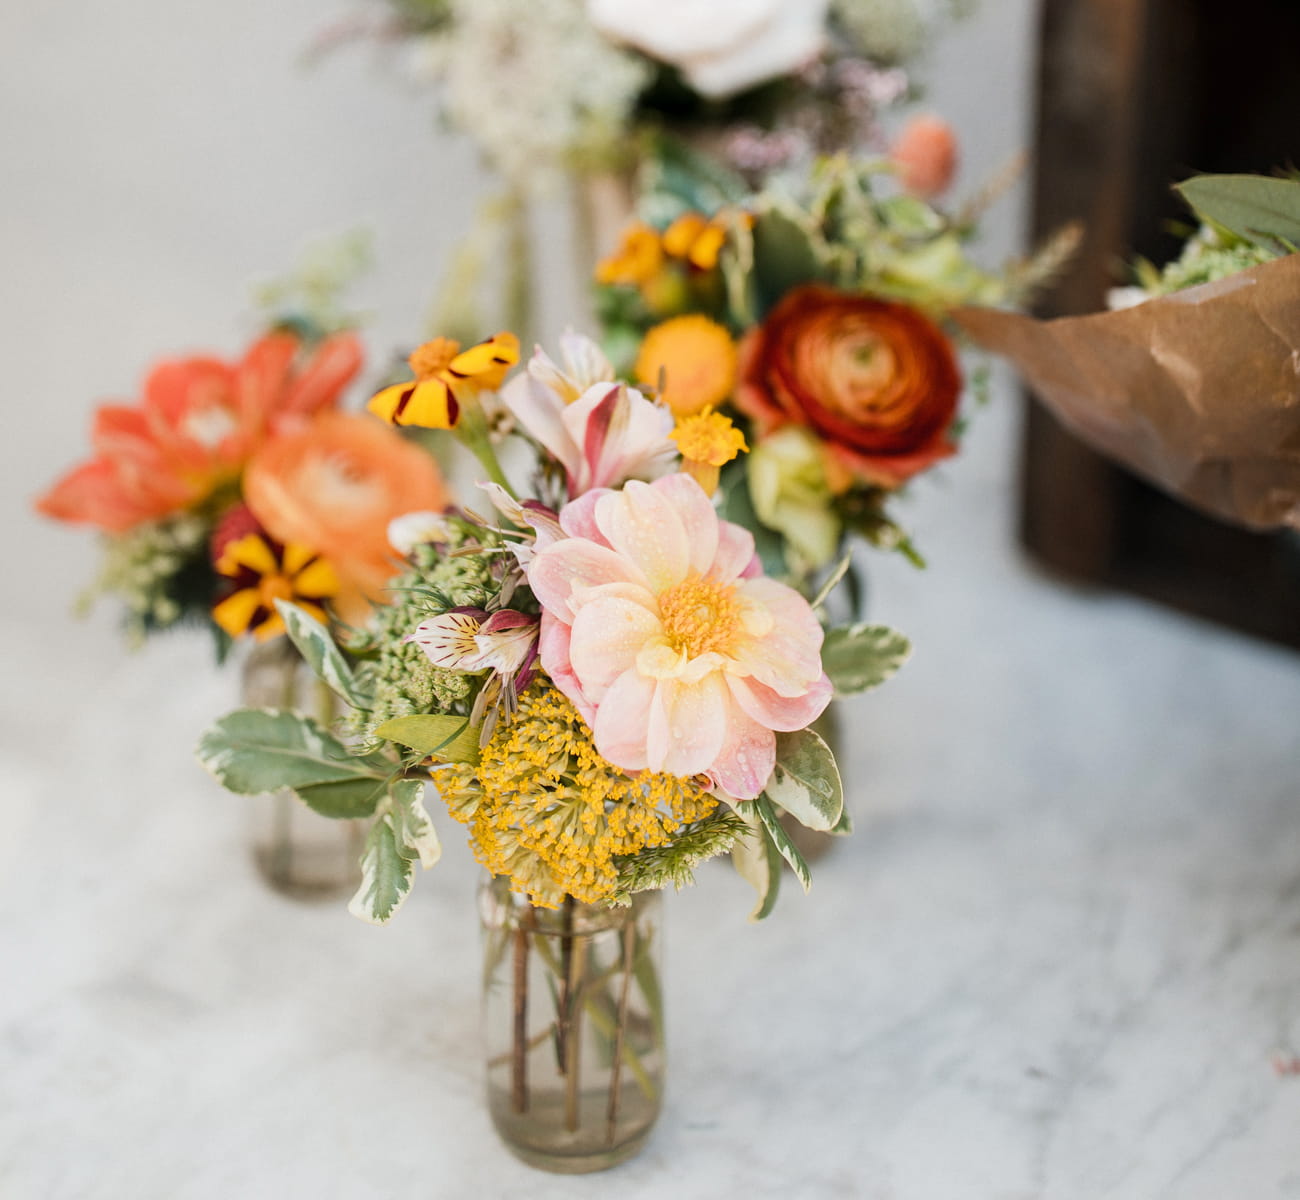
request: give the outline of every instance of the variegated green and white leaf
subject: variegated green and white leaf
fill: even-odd
[[[415,750],[421,754],[433,756],[443,761],[476,764],[480,757],[479,728],[470,724],[468,718],[460,716],[436,715],[410,715],[390,719],[376,728],[376,735]]]
[[[387,763],[372,756],[353,756],[344,745],[308,717],[286,711],[265,709],[238,709],[222,717],[202,735],[196,751],[199,762],[228,790],[242,794],[258,794],[286,787],[296,790],[321,784],[388,777]]]
[[[423,868],[429,869],[439,861],[442,850],[435,828],[424,806],[425,783],[418,780],[401,780],[393,785],[392,790],[394,808],[400,818],[400,829],[403,847],[409,856],[417,858]]]
[[[782,870],[780,856],[751,805],[746,803],[737,806],[735,810],[749,828],[749,833],[735,842],[730,852],[733,864],[739,875],[755,889],[758,898],[756,906],[750,915],[750,921],[759,921],[771,914],[777,900]]]
[[[765,831],[775,848],[790,866],[806,893],[810,890],[812,882],[810,870],[802,855],[781,825],[775,810],[765,796],[761,795],[753,802],[754,809]]]
[[[907,638],[889,627],[865,624],[836,627],[827,632],[822,649],[823,666],[838,696],[848,696],[865,692],[882,684],[894,675],[911,655],[911,645]]]
[[[366,837],[361,859],[362,875],[361,885],[349,904],[349,911],[355,916],[371,924],[382,925],[388,922],[404,902],[412,887],[414,871],[414,860],[403,853],[404,845],[398,827],[401,818],[395,813],[391,798],[385,798]]]
[[[313,672],[335,692],[355,708],[368,708],[372,699],[359,689],[354,674],[326,627],[300,607],[288,601],[276,600],[276,607],[285,623],[288,635]]]
[[[776,806],[787,812],[807,828],[824,832],[832,830],[842,818],[844,799],[841,777],[832,752],[824,740],[812,729],[777,734],[775,767],[763,793]]]
[[[371,816],[388,790],[388,779],[369,776],[363,778],[302,786],[293,790],[314,811],[323,816],[335,819],[357,819]]]

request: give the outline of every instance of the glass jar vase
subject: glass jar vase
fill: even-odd
[[[265,882],[276,891],[298,899],[334,898],[356,890],[362,880],[359,862],[365,830],[360,821],[330,819],[314,812],[290,791],[284,790],[248,799],[250,849],[254,863]],[[340,702],[328,686],[315,677],[288,637],[280,636],[255,646],[244,661],[241,677],[241,700],[245,707],[286,709],[312,716],[327,728],[338,714]]]
[[[491,877],[480,890],[480,912],[484,935],[483,1011],[489,1111],[499,1134],[512,1153],[531,1165],[557,1173],[576,1174],[608,1169],[635,1155],[645,1143],[660,1111],[664,1064],[662,997],[659,982],[662,900],[659,892],[638,893],[628,907],[593,906],[567,898],[558,909],[539,908],[511,891],[508,879]]]

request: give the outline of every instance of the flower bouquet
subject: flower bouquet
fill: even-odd
[[[392,421],[450,430],[477,455],[487,474],[477,512],[468,496],[448,510],[409,514],[393,526],[407,562],[365,631],[329,628],[291,600],[275,605],[305,658],[351,710],[333,729],[308,716],[270,708],[231,712],[203,736],[198,757],[228,790],[253,793],[287,786],[322,815],[370,822],[353,914],[377,924],[390,920],[411,889],[417,864],[433,867],[441,845],[422,798],[429,780],[493,880],[484,890],[490,1109],[507,1144],[528,1161],[561,1171],[589,1171],[621,1160],[641,1145],[658,1111],[662,1056],[656,893],[688,883],[697,864],[726,851],[758,892],[756,918],[772,911],[784,862],[807,889],[810,871],[778,819],[783,812],[817,830],[849,831],[838,768],[827,744],[809,728],[836,693],[863,692],[894,673],[907,647],[887,630],[823,629],[824,594],[810,599],[764,574],[751,532],[720,516],[671,407],[620,381],[593,341],[569,334],[559,364],[541,350],[502,387],[502,377],[518,355],[515,340],[503,334],[466,350],[440,339],[411,355],[412,379],[379,392],[371,407]],[[516,489],[502,466],[499,408],[514,424],[504,439],[528,447],[530,486]]]
[[[439,506],[445,498],[440,475],[430,455],[372,417],[339,411],[340,398],[363,364],[361,342],[320,297],[292,318],[280,317],[234,361],[210,354],[162,360],[149,371],[138,403],[101,405],[94,416],[94,456],[69,472],[36,501],[38,510],[58,520],[94,526],[103,537],[104,566],[87,599],[106,593],[122,600],[127,632],[132,641],[188,623],[211,630],[221,660],[237,640],[252,643],[243,670],[245,695],[256,702],[333,714],[333,694],[306,683],[275,602],[290,599],[306,613],[361,621],[391,574],[395,560],[386,538],[391,517],[414,507]],[[255,839],[255,856],[270,881],[285,888],[326,886],[352,877],[355,867],[338,830],[319,825],[313,838],[311,814],[283,794]]]
[[[1221,519],[1253,527],[1300,526],[1300,302],[1300,179],[1205,175],[1188,180],[1177,189],[1201,222],[1179,259],[1161,270],[1141,263],[1137,286],[1117,293],[1118,311],[1044,321],[978,309],[963,310],[957,318],[970,337],[1015,363],[1040,399],[1082,440],[1168,492]]]

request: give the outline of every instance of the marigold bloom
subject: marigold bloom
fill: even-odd
[[[266,530],[279,541],[313,546],[334,564],[343,585],[336,604],[344,618],[355,623],[366,615],[365,599],[378,599],[399,561],[387,538],[388,525],[396,517],[415,510],[445,509],[447,496],[438,469],[429,455],[385,425],[363,415],[326,414],[300,432],[270,440],[250,462],[244,480],[245,501]]]
[[[328,619],[321,603],[338,593],[340,584],[333,567],[308,547],[291,543],[284,545],[259,533],[249,533],[226,544],[215,564],[218,573],[232,581],[233,590],[213,607],[212,616],[215,623],[233,638],[251,632],[259,642],[284,632],[285,625],[275,605],[276,600],[292,601],[321,621]]]
[[[38,511],[61,520],[86,523],[116,534],[198,504],[220,486],[234,482],[247,459],[265,439],[333,405],[362,365],[361,343],[350,333],[327,338],[305,356],[299,337],[280,331],[257,340],[238,363],[228,363],[210,356],[161,361],[146,378],[142,403],[137,407],[106,405],[96,411],[92,435],[95,457],[72,471],[37,501]]]
[[[731,336],[723,326],[700,314],[689,314],[672,318],[651,328],[643,340],[634,369],[637,381],[651,387],[663,386],[661,398],[678,418],[695,414],[707,407],[720,405],[731,397],[737,377],[737,351]]]
[[[698,414],[680,419],[671,436],[676,443],[683,458],[683,470],[697,481],[707,494],[711,495],[717,490],[721,467],[748,449],[743,435],[730,418],[707,408]]]
[[[824,445],[830,457],[828,472],[850,475],[883,487],[895,487],[956,450],[949,436],[961,389],[961,375],[951,343],[935,324],[913,307],[816,285],[806,285],[790,291],[740,347],[740,381],[736,394],[736,405],[757,421],[764,434],[792,424],[807,428]]]
[[[621,243],[617,251],[598,262],[595,273],[597,282],[606,285],[642,286],[654,280],[663,266],[664,254],[659,233],[645,222],[637,221],[630,224],[623,230]]]
[[[459,389],[492,390],[499,388],[508,369],[519,361],[519,342],[513,333],[502,332],[463,351],[456,340],[438,337],[418,347],[407,359],[415,380],[385,387],[368,402],[371,413],[392,424],[451,430],[458,421],[461,402],[456,394]]]
[[[828,705],[832,689],[819,660],[823,631],[807,601],[791,588],[760,575],[752,533],[719,519],[699,483],[680,473],[649,484],[630,482],[620,491],[591,492],[563,508],[559,521],[568,537],[540,548],[527,567],[529,583],[543,608],[540,655],[544,669],[592,727],[598,753],[627,771],[647,770],[685,777],[704,773],[728,796],[748,800],[763,791],[775,763],[775,732],[805,729]]]

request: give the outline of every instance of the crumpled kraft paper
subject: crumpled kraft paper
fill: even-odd
[[[1013,361],[1039,398],[1084,442],[1166,490],[1223,519],[1256,528],[1300,525],[1300,257],[1297,253],[1217,281],[1119,311],[1044,321],[989,309],[963,308],[953,316],[975,342]]]

